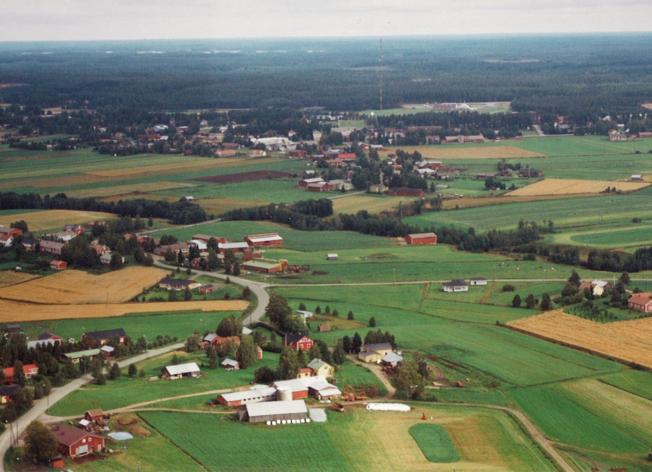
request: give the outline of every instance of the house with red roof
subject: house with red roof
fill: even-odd
[[[629,309],[637,311],[644,313],[652,313],[652,292],[642,292],[638,293],[634,293],[628,300],[628,305]]]
[[[57,441],[59,451],[62,455],[74,458],[83,457],[103,450],[105,446],[105,439],[101,436],[93,434],[76,427],[61,424],[52,426],[51,430]]]

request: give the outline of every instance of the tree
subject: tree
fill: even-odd
[[[120,377],[121,373],[120,367],[119,366],[117,362],[114,362],[109,371],[109,378],[110,380],[114,380]]]
[[[207,352],[207,356],[209,360],[209,368],[214,369],[216,369],[218,365],[218,357],[216,348],[212,345],[208,348]]]
[[[190,301],[192,298],[192,293],[189,288],[190,287],[186,287],[184,291],[184,300],[186,301]]]
[[[371,317],[368,322],[368,326],[371,327],[376,327],[376,321],[375,317]]]
[[[207,258],[208,269],[211,271],[218,269],[219,265],[219,260],[216,253],[215,249],[211,248],[210,248],[208,252],[208,260]]]
[[[302,311],[305,311],[307,309],[305,303],[301,302],[299,305],[298,309]]]
[[[337,341],[337,343],[333,352],[332,359],[335,364],[339,365],[343,364],[346,358],[346,352],[345,352],[342,339],[341,339]]]
[[[350,337],[349,336],[345,336],[342,338],[343,348],[346,353],[350,353],[352,349],[352,341]]]
[[[106,383],[106,379],[105,375],[101,372],[95,377],[95,383],[98,385],[105,385]]]
[[[56,438],[49,428],[37,421],[33,421],[26,429],[25,443],[26,455],[32,461],[39,464],[48,465],[53,457],[57,455],[58,451],[58,442]]]
[[[136,368],[135,364],[130,364],[128,368],[128,375],[131,379],[132,378],[136,377],[137,373],[137,366]]]
[[[38,400],[39,399],[43,397],[43,391],[42,387],[40,383],[36,383],[34,386],[34,399]]]
[[[623,272],[619,278],[619,282],[626,286],[630,284],[631,280],[631,279],[628,273],[627,272]]]
[[[512,307],[517,308],[521,307],[522,301],[520,295],[516,294],[513,298],[512,303]]]
[[[26,382],[26,379],[23,367],[23,363],[17,360],[14,364],[14,383],[24,387]]]
[[[352,310],[349,310],[348,314],[347,315],[347,319],[350,320],[354,320],[354,314]]]
[[[277,375],[279,379],[291,379],[296,378],[300,367],[297,354],[293,349],[287,347],[282,350],[279,362],[277,371]]]
[[[357,354],[359,353],[362,346],[362,340],[359,334],[356,332],[353,337],[351,351],[352,353]]]
[[[545,311],[550,310],[552,307],[552,301],[550,296],[546,293],[542,295],[542,299],[540,304],[540,308]]]
[[[254,381],[257,383],[266,384],[270,384],[276,380],[276,374],[273,369],[267,366],[263,366],[259,368],[254,372]]]
[[[242,336],[241,341],[238,352],[238,360],[240,364],[240,367],[244,369],[254,364],[257,360],[257,349],[252,336]]]
[[[568,277],[568,282],[576,286],[579,286],[581,282],[581,278],[578,273],[574,270],[573,270],[569,278]]]
[[[528,294],[525,301],[526,303],[526,307],[530,309],[534,308],[536,305],[536,300],[533,294]]]
[[[248,287],[250,286],[245,286],[242,291],[242,298],[246,300],[250,299],[251,295],[251,289]]]
[[[410,359],[411,360],[405,360],[399,364],[394,382],[397,390],[397,394],[402,397],[408,399],[417,399],[421,397],[425,388],[425,382],[423,377],[419,372],[418,367],[415,361]]]
[[[117,270],[121,268],[123,264],[122,261],[122,256],[115,252],[111,255],[110,263],[109,265],[111,270]]]
[[[168,293],[168,301],[177,301],[178,299],[177,292],[174,290],[169,290]]]
[[[237,336],[241,334],[242,329],[242,325],[240,321],[233,316],[229,316],[221,320],[217,327],[216,332],[219,336],[226,337]]]

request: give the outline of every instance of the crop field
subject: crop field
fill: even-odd
[[[418,152],[426,159],[501,159],[524,158],[537,158],[544,157],[544,154],[524,149],[518,146],[506,145],[493,145],[477,146],[473,144],[452,144],[450,145],[418,146],[403,146],[386,148],[380,153],[385,155],[400,149],[407,152]]]
[[[646,318],[608,323],[598,323],[575,316],[566,314],[562,310],[557,310],[530,317],[513,321],[508,324],[518,329],[541,337],[602,354],[624,362],[634,363],[652,369],[652,351],[650,347],[650,341],[652,334],[652,318]]]
[[[275,179],[292,177],[292,174],[286,172],[272,171],[251,171],[245,172],[213,176],[203,177],[198,178],[199,181],[208,182],[217,184],[234,183],[249,181],[253,181]]]
[[[646,470],[644,459],[652,434],[652,402],[643,398],[628,393],[594,379],[585,379],[558,385],[552,385],[513,390],[512,395],[526,414],[538,424],[545,434],[561,444],[564,449],[576,453],[585,460],[587,456],[597,455],[597,461],[606,469],[613,467],[624,467],[634,470]]]
[[[111,185],[104,187],[99,187],[79,189],[73,190],[65,193],[69,196],[82,198],[89,197],[106,197],[131,195],[135,198],[142,197],[142,194],[172,189],[180,188],[189,189],[196,186],[195,184],[181,182],[163,181],[158,182],[150,182],[134,184],[118,185]],[[192,192],[190,189],[185,191]]]
[[[652,244],[652,226],[639,226],[626,229],[613,228],[607,231],[598,231],[587,233],[578,233],[571,235],[569,239],[574,243],[588,246],[609,247],[622,247],[644,245],[648,245]]]
[[[95,275],[76,270],[68,270],[30,281],[14,287],[5,287],[0,290],[0,298],[8,300],[47,304],[114,304],[128,301],[141,293],[143,289],[151,287],[167,275],[167,271],[151,267],[145,267],[133,266],[99,275]]]
[[[590,194],[595,194],[602,193],[608,188],[615,188],[619,191],[626,192],[630,192],[642,189],[650,185],[649,183],[607,181],[568,179],[558,179],[549,178],[505,194],[508,196],[534,196],[557,195]]]
[[[460,459],[459,455],[446,430],[440,425],[429,423],[423,423],[412,426],[409,430],[410,435],[414,438],[423,454],[430,462],[441,463],[446,463],[455,462]]]
[[[10,214],[0,213],[0,225],[8,226],[13,222],[23,220],[27,222],[30,231],[61,230],[65,224],[72,223],[79,224],[83,224],[95,221],[115,218],[113,214],[98,212],[94,212],[71,210],[45,210],[41,211],[35,211],[13,212]]]
[[[467,366],[492,378],[500,384],[521,386],[570,379],[584,376],[617,371],[622,368],[616,363],[497,326],[494,321],[526,316],[531,313],[527,310],[470,303],[460,303],[437,301],[421,301],[422,286],[403,286],[359,287],[329,287],[327,291],[319,287],[298,287],[275,289],[281,294],[288,298],[293,307],[303,302],[311,309],[318,304],[323,308],[327,305],[341,313],[354,312],[356,320],[365,322],[371,316],[375,317],[379,329],[387,330],[396,336],[397,342],[401,349],[417,350],[455,364]],[[364,336],[366,329],[339,330],[314,335],[332,344],[340,337],[358,332]]]
[[[552,466],[527,439],[516,425],[504,413],[474,409],[439,408],[420,404],[412,413],[375,413],[353,408],[341,414],[329,413],[328,423],[270,428],[239,423],[228,417],[177,413],[144,412],[140,415],[153,427],[209,470],[241,470],[244,463],[252,469],[279,470],[376,470],[450,470],[450,465],[430,463],[424,456],[409,432],[411,427],[421,422],[420,412],[433,416],[435,424],[442,424],[449,433],[462,460],[455,463],[456,470],[465,471],[494,469],[529,470],[552,470]],[[193,429],[184,425],[192,420]],[[245,442],[249,447],[236,447]]]
[[[415,199],[408,197],[398,197],[363,194],[355,194],[348,196],[338,196],[332,199],[334,212],[342,214],[354,214],[361,210],[365,210],[371,213],[378,213],[395,209],[401,204],[407,204]]]
[[[139,403],[183,395],[203,392],[209,394],[218,390],[231,389],[248,385],[251,381],[255,370],[263,365],[274,369],[278,362],[278,355],[266,353],[264,359],[245,369],[237,371],[227,371],[221,368],[210,369],[202,364],[206,357],[203,351],[190,355],[180,351],[175,353],[171,353],[139,363],[137,367],[146,371],[146,378],[130,378],[123,376],[102,386],[90,384],[64,398],[49,409],[48,414],[59,416],[81,415],[86,409],[99,408],[109,410]],[[148,380],[161,374],[161,369],[169,364],[174,354],[186,362],[197,362],[202,371],[201,377],[174,381],[156,380]],[[218,395],[214,392],[213,399]]]
[[[0,288],[9,286],[17,284],[31,280],[38,277],[37,275],[22,272],[10,271],[0,271]]]
[[[652,401],[652,373],[646,371],[630,370],[625,371],[600,377],[600,381],[617,388],[646,399]]]

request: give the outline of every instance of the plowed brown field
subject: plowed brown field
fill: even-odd
[[[598,323],[572,315],[567,314],[560,310],[556,310],[537,315],[509,322],[508,325],[538,336],[608,356],[614,359],[630,363],[634,363],[652,369],[652,317],[608,323]]]

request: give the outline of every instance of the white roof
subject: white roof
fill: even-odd
[[[313,312],[308,311],[304,310],[297,310],[297,314],[305,318],[309,318],[314,316]]]
[[[403,361],[403,357],[401,355],[397,354],[394,352],[390,352],[385,355],[382,360],[385,362],[390,363],[396,363],[401,362]]]
[[[193,239],[189,241],[189,243],[194,245],[197,246],[198,249],[207,249],[207,244],[205,241]]]
[[[338,256],[338,254],[336,253],[329,253],[328,252],[327,257],[332,258],[337,258]]]
[[[243,326],[242,331],[242,335],[251,335],[253,332],[253,330],[245,326]]]
[[[321,391],[327,388],[337,388],[331,384],[322,376],[312,376],[310,377],[305,377],[297,379],[283,380],[274,382],[273,386],[279,389],[288,389],[292,391],[301,391],[310,388]]]
[[[229,358],[225,358],[222,362],[221,365],[226,366],[230,366],[237,367],[239,366],[239,362],[233,359]]]
[[[277,389],[281,389],[286,388],[292,391],[298,391],[307,390],[308,386],[301,381],[304,379],[292,379],[288,380],[283,380],[274,382],[273,386],[277,388]]]
[[[284,239],[279,235],[275,233],[271,234],[268,234],[250,235],[249,234],[248,239],[254,242],[277,241],[282,240]]]
[[[307,414],[308,412],[305,402],[302,400],[291,400],[289,401],[277,401],[269,402],[251,403],[246,405],[247,412],[250,418],[260,416],[286,414],[298,414],[302,413]]]
[[[592,281],[592,285],[604,288],[605,287],[610,283],[608,281],[596,279]]]
[[[226,249],[224,250],[233,249],[245,249],[249,247],[248,243],[244,242],[229,242],[225,243],[218,243],[218,249]]]
[[[319,177],[314,177],[316,178],[309,178],[303,179],[303,182],[307,183],[307,184],[323,182],[324,181],[323,178]]]
[[[43,346],[54,345],[56,341],[52,339],[46,339],[44,340],[36,340],[28,341],[27,344],[27,348],[30,349],[32,348],[36,349],[39,345]]]
[[[367,410],[384,411],[396,411],[407,412],[411,409],[409,405],[397,403],[369,403],[367,406]]]
[[[82,419],[77,423],[80,425],[84,427],[85,427],[91,424],[92,423],[88,420],[86,419]]]
[[[190,373],[196,373],[200,372],[199,366],[194,362],[188,363],[177,365],[166,366],[165,369],[170,375],[180,375]]]
[[[101,351],[110,353],[111,351],[112,353],[115,349],[115,348],[111,346],[105,345],[100,348]]]
[[[258,387],[247,390],[226,393],[221,395],[224,399],[229,402],[246,400],[251,398],[260,397],[264,397],[272,395],[276,393],[276,388],[272,387]]]
[[[205,336],[204,336],[203,340],[207,342],[211,342],[219,336],[215,333],[210,333]]]

